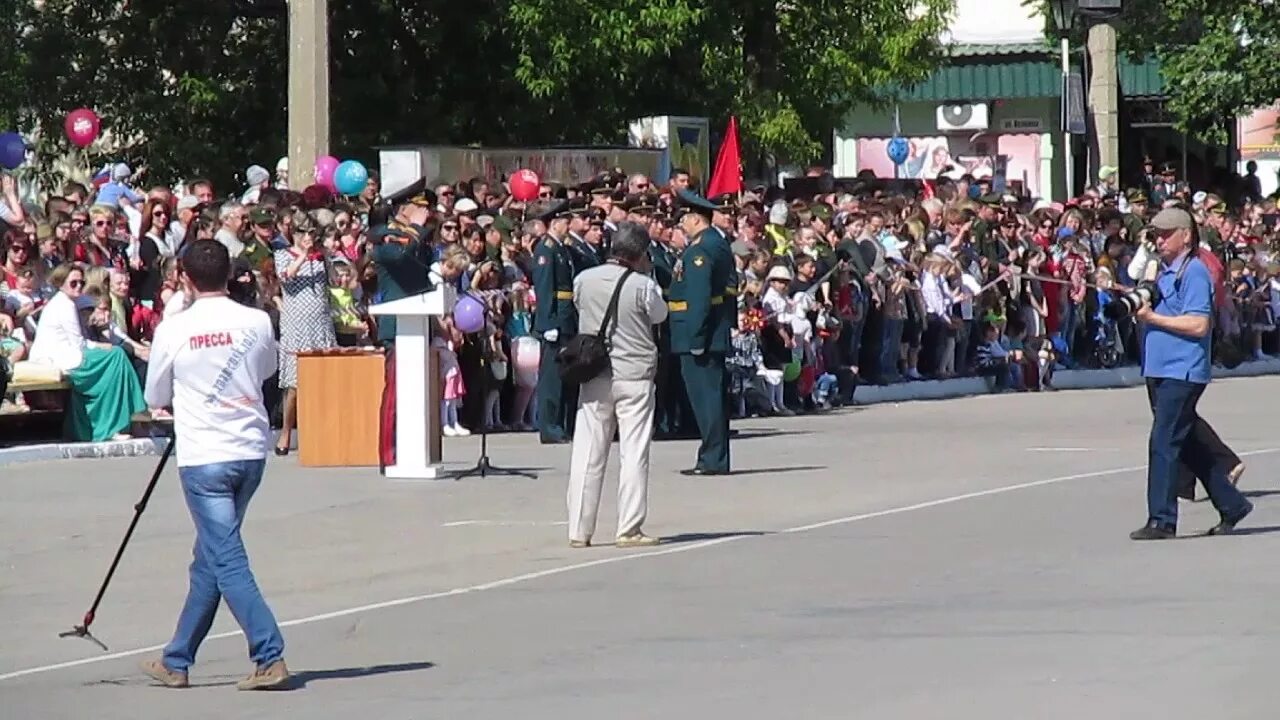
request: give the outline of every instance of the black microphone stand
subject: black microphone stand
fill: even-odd
[[[487,450],[487,434],[488,425],[486,417],[480,428],[480,457],[474,466],[456,475],[455,480],[477,475],[484,478],[491,474],[523,477],[536,480],[536,475],[523,469],[511,469],[494,466],[490,462]],[[490,344],[492,337],[490,330],[490,309],[486,306],[484,312],[486,321],[481,332],[481,347],[480,358],[481,364],[480,395],[481,401],[487,407],[490,376]],[[510,373],[510,362],[508,366]]]

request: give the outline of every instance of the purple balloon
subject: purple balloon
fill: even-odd
[[[464,333],[472,333],[481,330],[484,325],[485,314],[484,307],[480,301],[469,295],[465,295],[458,300],[454,310],[454,321],[457,328]]]

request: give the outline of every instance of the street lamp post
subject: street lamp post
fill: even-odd
[[[1067,192],[1066,197],[1070,198],[1074,191],[1074,157],[1070,130],[1066,125],[1066,111],[1069,99],[1067,95],[1070,70],[1070,54],[1069,35],[1074,25],[1077,7],[1077,0],[1050,0],[1050,8],[1054,24],[1060,38],[1061,50],[1062,92],[1061,98],[1062,110],[1061,116],[1063,121],[1062,136],[1063,152],[1065,160],[1065,181]]]

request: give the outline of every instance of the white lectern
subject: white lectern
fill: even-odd
[[[395,442],[396,446],[396,464],[383,470],[386,477],[401,479],[434,479],[442,476],[440,417],[441,401],[437,362],[430,345],[430,317],[451,314],[457,300],[457,290],[451,286],[442,286],[430,292],[369,306],[369,314],[377,316],[394,316],[396,320],[395,352],[396,414]]]

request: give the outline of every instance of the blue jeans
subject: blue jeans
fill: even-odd
[[[187,672],[216,615],[220,599],[224,599],[248,640],[250,657],[261,668],[283,657],[284,641],[274,617],[261,594],[251,571],[241,536],[241,526],[250,500],[260,483],[266,460],[247,460],[178,468],[187,504],[196,528],[196,537],[190,569],[190,587],[173,639],[163,650],[163,664],[172,671]]]
[[[1154,416],[1149,443],[1149,464],[1147,481],[1149,520],[1163,528],[1176,529],[1178,517],[1177,493],[1180,464],[1184,463],[1202,482],[1213,504],[1224,519],[1237,520],[1249,507],[1248,500],[1229,482],[1228,475],[1231,468],[1216,460],[1210,450],[1192,431],[1198,419],[1196,405],[1206,386],[1177,379],[1148,378],[1146,382],[1149,399]]]
[[[905,321],[901,319],[884,318],[883,326],[884,330],[883,335],[881,365],[880,370],[882,378],[891,382],[899,379],[898,367],[901,354],[901,342]]]

